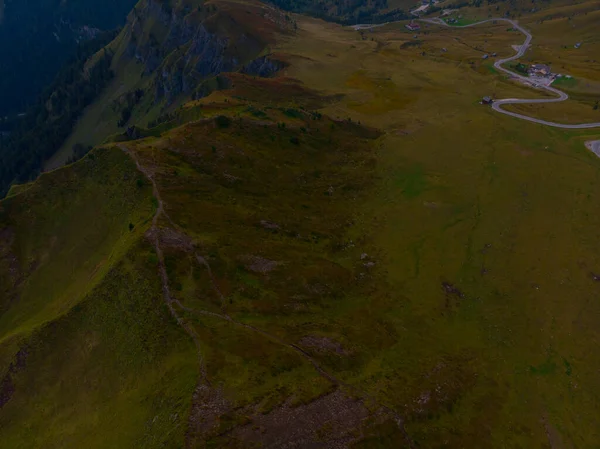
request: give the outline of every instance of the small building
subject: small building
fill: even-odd
[[[410,23],[405,26],[408,30],[413,31],[420,31],[421,28],[419,24],[413,21],[410,22]]]
[[[574,48],[579,49],[581,47],[581,43],[579,42],[575,44],[574,47]]]
[[[488,54],[484,54],[482,57],[482,59],[486,60],[487,58],[488,60],[489,56]]]
[[[491,97],[487,96],[486,96],[484,97],[483,98],[481,104],[488,105],[492,104],[493,103],[493,99]]]
[[[539,76],[546,77],[550,75],[551,75],[551,70],[550,66],[543,64],[534,64],[530,66],[529,70],[529,74],[535,76]]]
[[[493,52],[491,56],[495,58],[496,56],[497,58],[497,53],[494,52],[494,54]]]

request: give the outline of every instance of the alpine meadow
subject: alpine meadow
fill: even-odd
[[[7,194],[0,202],[0,449],[61,448],[461,448],[592,449],[600,447],[600,136],[600,0],[493,0],[409,2],[402,0],[143,0],[134,5],[113,0],[103,7],[48,0],[43,8],[71,8],[73,31],[98,20],[98,33],[80,40],[34,82],[44,84],[19,115],[9,114],[0,121],[0,189]],[[25,14],[10,16],[17,2],[5,0],[0,5],[0,56],[7,24],[41,31]],[[23,55],[31,63],[36,54],[24,47]]]

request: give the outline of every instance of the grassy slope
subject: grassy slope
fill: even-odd
[[[126,128],[118,126],[120,114],[119,105],[115,106],[127,93],[140,89],[146,92],[141,102],[132,109],[132,118],[126,125],[146,126],[148,122],[156,119],[163,114],[173,112],[190,99],[191,93],[181,94],[170,103],[155,95],[157,80],[163,77],[178,76],[178,68],[185,67],[186,72],[202,61],[196,56],[187,54],[189,43],[172,50],[164,59],[165,63],[150,73],[145,73],[145,66],[133,56],[131,46],[136,47],[141,54],[149,41],[159,43],[167,40],[170,29],[162,23],[156,8],[147,7],[148,1],[142,0],[136,7],[139,13],[130,15],[129,21],[120,34],[107,48],[114,54],[112,69],[116,77],[99,97],[84,112],[68,138],[57,153],[46,163],[45,169],[50,170],[60,167],[70,158],[74,144],[98,145],[111,135],[124,132]],[[273,40],[275,34],[292,25],[285,20],[285,15],[257,1],[218,0],[207,6],[198,0],[172,2],[173,15],[183,24],[194,24],[230,44],[226,49],[225,56],[234,58],[242,65],[262,53]],[[186,81],[194,88],[204,81],[196,69],[196,82]],[[204,61],[209,65],[217,62],[221,55],[209,53],[201,58],[212,57],[215,61]],[[173,25],[173,35],[177,37],[178,27]],[[136,37],[135,43],[130,39],[133,33]],[[207,43],[196,43],[200,48]]]
[[[82,164],[69,167],[59,173],[45,174],[27,190],[4,201],[2,205],[3,225],[11,237],[12,245],[11,253],[16,257],[19,273],[16,288],[8,289],[21,299],[15,303],[5,300],[3,305],[11,309],[0,318],[0,331],[3,339],[17,332],[26,332],[66,311],[86,294],[94,284],[139,235],[128,231],[129,223],[142,224],[149,211],[143,207],[143,189],[137,188],[130,164],[121,154],[100,150]]]
[[[9,448],[46,447],[181,447],[191,397],[197,374],[197,365],[192,346],[172,320],[162,300],[154,266],[147,262],[152,256],[148,248],[137,248],[136,252],[127,256],[110,271],[85,301],[51,324],[38,330],[24,345],[26,356],[25,367],[13,375],[16,393],[1,413],[2,435],[1,447]]]
[[[282,39],[275,50],[287,53],[291,66],[286,72],[322,94],[320,111],[343,119],[336,122],[289,108],[291,101],[316,105],[316,94],[286,82],[237,80],[234,92],[220,93],[189,106],[187,114],[194,118],[224,113],[236,119],[226,128],[204,119],[157,137],[126,144],[142,165],[154,175],[169,218],[159,225],[177,231],[162,238],[170,291],[186,308],[230,315],[235,320],[262,329],[286,343],[297,344],[359,397],[369,396],[404,416],[409,437],[421,447],[593,447],[599,439],[598,358],[595,354],[600,313],[597,302],[598,160],[584,149],[583,141],[598,135],[553,130],[500,115],[477,103],[483,95],[533,97],[537,94],[494,73],[481,58],[481,52],[511,53],[508,46],[522,39],[502,26],[464,30],[428,28],[415,39],[399,23],[362,35],[321,21],[298,18],[299,37]],[[126,447],[160,445],[181,447],[191,395],[198,372],[193,347],[160,303],[160,285],[155,274],[156,256],[140,239],[151,215],[148,186],[138,187],[132,164],[116,148],[100,153],[106,168],[64,184],[63,174],[86,169],[89,159],[43,178],[2,204],[15,205],[6,216],[15,218],[28,197],[43,217],[60,217],[43,193],[62,198],[46,186],[71,186],[72,208],[72,222],[91,223],[85,205],[101,191],[105,198],[91,202],[90,211],[106,203],[115,236],[103,252],[116,254],[94,278],[94,290],[83,280],[99,260],[100,245],[82,252],[74,280],[61,284],[81,292],[75,301],[51,292],[54,308],[25,321],[16,319],[42,298],[34,281],[22,287],[29,300],[13,304],[2,328],[7,335],[22,332],[0,345],[0,369],[6,369],[20,347],[29,342],[27,365],[15,375],[16,393],[0,414],[9,446],[105,444],[98,435],[114,438],[105,445]],[[192,442],[210,440],[216,447],[247,447],[277,434],[265,421],[286,411],[286,400],[301,407],[333,389],[302,356],[270,338],[218,317],[182,311],[197,332],[212,390],[227,402],[216,425],[190,429]],[[361,447],[397,447],[403,442],[399,430],[388,421],[366,421],[355,427],[365,437]],[[46,218],[34,226],[44,228],[32,247],[44,246],[64,225]],[[336,430],[325,420],[315,419],[309,441],[326,440]],[[30,276],[48,280],[63,273],[48,262]],[[38,371],[45,378],[39,399],[27,394]],[[354,124],[358,121],[385,131],[379,138]],[[214,277],[194,259],[194,251],[209,263]],[[74,255],[49,253],[64,266]],[[79,248],[77,235],[59,248]],[[91,225],[79,229],[99,243]],[[44,417],[56,419],[51,427],[39,428]],[[10,256],[3,257],[4,273],[10,273]],[[311,345],[305,337],[320,339],[322,347]],[[72,372],[73,383],[58,382]],[[65,346],[65,356],[49,357]],[[26,425],[36,431],[26,434],[20,431]],[[132,236],[127,222],[136,223]]]
[[[11,237],[3,242],[4,260],[12,269],[0,279],[4,290],[0,328],[2,379],[13,362],[11,378],[14,393],[0,415],[1,447],[128,447],[139,444],[150,448],[164,441],[173,447],[179,447],[184,426],[174,428],[173,424],[185,419],[197,369],[191,345],[183,337],[163,305],[149,249],[139,243],[152,213],[149,188],[132,163],[120,150],[101,150],[94,152],[78,164],[44,175],[28,189],[1,202],[3,227]]]
[[[600,99],[600,89],[597,82],[597,75],[600,70],[600,61],[593,56],[600,53],[600,43],[597,27],[600,17],[599,2],[595,0],[583,2],[562,1],[558,2],[532,4],[528,2],[504,2],[478,8],[462,8],[457,14],[463,15],[463,19],[470,22],[491,17],[502,17],[508,11],[512,11],[510,17],[516,19],[534,35],[531,48],[520,61],[526,64],[541,63],[550,64],[554,72],[573,76],[577,82],[574,87],[560,83],[555,84],[567,92],[572,99],[567,103],[550,105],[510,105],[508,109],[523,113],[535,115],[548,120],[576,123],[598,121],[600,112],[593,110],[594,103]],[[581,43],[584,47],[579,49],[574,48],[576,43]]]
[[[144,67],[136,61],[128,57],[126,53],[128,40],[127,35],[127,26],[108,47],[114,53],[112,69],[115,74],[115,78],[103,92],[98,99],[85,109],[80,119],[74,127],[73,131],[56,154],[46,163],[45,170],[52,170],[64,165],[72,154],[72,147],[78,143],[85,145],[97,145],[104,141],[108,136],[124,130],[118,128],[119,112],[114,110],[113,104],[123,95],[136,89],[151,88],[153,79],[143,77]],[[160,105],[153,109],[148,105],[147,111],[138,106],[133,112],[134,116],[141,122],[157,118]]]
[[[372,155],[368,140],[378,136],[353,124],[332,122],[324,118],[316,121],[298,110],[286,114],[277,109],[265,109],[266,122],[242,119],[223,129],[215,128],[212,121],[204,121],[177,129],[165,138],[135,145],[135,151],[143,164],[154,167],[167,214],[197,245],[201,255],[209,262],[226,301],[222,303],[211,289],[206,271],[197,266],[189,252],[173,249],[166,251],[166,261],[173,291],[187,307],[225,312],[244,323],[253,325],[294,344],[307,335],[331,336],[344,344],[347,338],[337,325],[352,334],[352,325],[342,324],[347,313],[358,313],[364,307],[363,298],[372,289],[373,277],[359,278],[360,254],[367,246],[343,250],[356,230],[350,221],[350,212],[372,182]],[[291,397],[294,403],[310,402],[333,387],[299,356],[245,329],[220,325],[219,319],[201,318],[198,330],[206,351],[207,369],[211,382],[221,385],[235,408],[259,404],[267,412]],[[335,370],[340,363],[357,364],[362,354],[346,362],[338,357],[314,353],[327,367]],[[254,257],[278,262],[277,267],[261,274],[249,268]],[[363,350],[379,344],[380,338],[368,337]],[[239,441],[235,435],[225,435],[215,440],[224,445],[226,441]],[[261,221],[276,223],[278,230],[265,229]],[[288,123],[283,131],[276,123]]]
[[[600,120],[600,110],[593,110],[594,104],[600,100],[600,86],[597,81],[600,70],[600,61],[593,56],[600,53],[600,38],[597,32],[597,24],[600,20],[600,2],[586,2],[581,4],[565,6],[553,9],[551,14],[543,11],[522,20],[526,27],[531,30],[535,38],[532,49],[526,56],[524,63],[539,62],[551,64],[554,72],[572,75],[573,80],[559,81],[553,85],[566,91],[572,97],[569,103],[553,105],[522,106],[514,110],[525,111],[543,118],[575,122],[596,121]],[[582,43],[582,47],[578,49],[574,48],[576,42]]]
[[[227,312],[292,344],[307,334],[339,338],[335,322],[351,310],[363,309],[362,298],[372,289],[373,277],[359,278],[361,248],[343,251],[351,226],[351,211],[372,183],[372,142],[379,134],[351,123],[330,121],[292,108],[257,109],[221,104],[222,112],[240,116],[227,128],[215,127],[212,119],[178,128],[162,137],[128,144],[142,165],[154,172],[169,218],[195,242],[229,300],[224,308],[213,291],[207,273],[193,261],[192,255],[177,245],[163,248],[172,292],[188,307]],[[4,371],[9,370],[15,392],[0,414],[4,447],[63,446],[118,447],[181,447],[181,437],[189,430],[187,420],[198,371],[197,360],[181,329],[177,329],[162,304],[156,254],[139,240],[149,226],[148,189],[117,147],[96,151],[77,164],[48,174],[28,188],[17,189],[7,202],[14,205],[8,216],[17,221],[22,200],[39,207],[33,226],[53,215],[45,207],[61,212],[60,230],[68,231],[71,223],[85,224],[95,215],[117,222],[110,234],[126,236],[116,242],[107,267],[101,266],[94,288],[88,283],[77,299],[64,299],[63,290],[75,290],[62,282],[54,283],[64,313],[38,316],[26,321],[17,346],[4,342]],[[308,361],[290,349],[259,334],[214,318],[198,318],[188,314],[199,336],[210,384],[230,404],[217,426],[196,434],[198,442],[208,439],[221,446],[254,444],[260,436],[237,434],[234,426],[248,420],[248,415],[267,413],[285,404],[302,405],[332,391],[334,385],[319,374]],[[60,241],[60,248],[75,249],[80,267],[93,267],[97,260],[90,225],[80,227],[89,244],[88,251],[76,247],[77,241]],[[34,290],[3,314],[13,335],[24,326],[7,319],[50,299]],[[41,280],[68,271],[60,254],[50,254]],[[272,272],[260,274],[247,267],[255,257],[269,258],[282,265]],[[352,363],[335,356],[316,353],[325,366]],[[105,196],[90,202],[90,196],[105,182],[112,183]],[[75,170],[91,187],[81,189],[82,180],[62,183]],[[139,213],[126,200],[128,194],[142,196]],[[263,227],[260,220],[276,221],[281,231],[274,232]],[[19,366],[17,348],[27,357],[25,367]],[[311,438],[318,428],[298,426]],[[366,348],[378,345],[379,338],[368,337]],[[56,199],[38,205],[42,193]],[[58,184],[53,191],[37,184]],[[304,313],[289,313],[296,308],[305,309]],[[72,187],[63,194],[60,186]],[[172,228],[170,220],[160,225]],[[127,222],[136,225],[130,232]]]
[[[536,93],[506,82],[485,67],[472,43],[482,39],[481,30],[436,30],[421,36],[421,47],[402,45],[410,39],[399,25],[381,29],[362,40],[356,34],[306,20],[302,45],[291,44],[285,49],[297,52],[299,64],[291,74],[318,88],[339,92],[345,84],[346,100],[327,109],[330,113],[386,127],[379,160],[379,193],[370,205],[374,241],[380,246],[395,308],[385,310],[392,321],[396,344],[374,356],[361,377],[378,394],[404,409],[421,409],[407,430],[424,447],[468,447],[476,440],[481,447],[532,447],[548,443],[547,433],[560,435],[557,447],[592,447],[598,439],[596,418],[598,414],[597,381],[593,379],[599,360],[590,353],[599,336],[594,325],[600,313],[594,300],[597,286],[590,273],[598,269],[596,219],[598,161],[581,145],[587,134],[559,132],[500,116],[477,103],[486,92],[499,97],[534,97]],[[480,43],[501,52],[504,45],[521,40],[498,26]],[[450,407],[437,397],[441,388],[458,396]]]

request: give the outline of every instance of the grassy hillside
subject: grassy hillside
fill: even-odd
[[[116,76],[95,102],[88,107],[61,148],[46,164],[46,170],[57,168],[72,157],[74,145],[98,145],[109,135],[123,132],[131,125],[144,126],[192,99],[203,97],[222,87],[224,80],[220,74],[240,71],[257,76],[271,76],[284,66],[269,50],[277,37],[294,34],[294,21],[282,12],[258,2],[215,1],[208,4],[198,1],[162,3],[143,0],[137,4],[129,16],[127,24],[121,33],[105,50],[114,56],[111,67]]]
[[[470,23],[492,17],[509,17],[517,20],[533,34],[533,40],[530,48],[519,62],[527,65],[534,64],[549,64],[553,72],[571,77],[558,79],[553,85],[568,93],[572,101],[567,103],[534,105],[511,105],[507,109],[547,119],[566,123],[597,122],[600,118],[600,109],[596,106],[600,98],[600,87],[596,81],[600,70],[600,61],[594,58],[600,50],[600,35],[596,32],[597,24],[600,19],[600,4],[596,1],[578,2],[563,1],[559,2],[530,4],[525,2],[500,2],[464,7],[454,13],[455,17],[461,16],[462,23]],[[515,39],[525,39],[515,32]]]
[[[597,236],[594,203],[598,161],[583,145],[583,141],[599,136],[598,132],[574,133],[554,130],[505,117],[479,104],[481,96],[533,98],[537,93],[507,81],[481,59],[482,52],[511,53],[510,45],[523,39],[502,26],[457,30],[428,26],[415,40],[399,23],[363,35],[308,20],[300,24],[302,45],[291,44],[283,49],[298,52],[290,74],[323,91],[345,93],[345,99],[324,109],[327,113],[386,128],[378,158],[378,189],[366,209],[373,242],[380,250],[380,266],[386,276],[392,307],[384,307],[385,314],[395,322],[388,332],[397,343],[374,356],[362,373],[362,383],[409,415],[408,434],[423,447],[476,447],[593,447],[598,438],[595,420],[583,418],[598,415],[599,399],[588,394],[596,388],[593,374],[598,362],[584,342],[594,342],[598,337],[593,324],[599,314],[594,304]],[[555,120],[561,120],[560,110],[575,103],[556,105]],[[590,107],[581,117],[592,122],[595,113]]]
[[[1,288],[2,292],[0,327],[0,397],[1,447],[93,447],[97,446],[128,447],[141,443],[144,447],[162,446],[163,440],[177,448],[183,437],[183,430],[174,431],[172,426],[182,419],[188,407],[196,368],[190,343],[182,337],[162,302],[149,247],[141,242],[153,212],[149,183],[136,171],[134,163],[120,151],[100,149],[95,151],[79,164],[46,175],[2,202]],[[156,420],[156,404],[163,404]],[[139,371],[145,372],[143,379],[138,376]]]
[[[502,115],[479,103],[483,96],[534,98],[542,95],[499,74],[482,54],[510,55],[523,37],[501,24],[459,30],[426,24],[416,36],[400,23],[361,32],[303,16],[291,16],[284,28],[261,27],[257,58],[269,53],[286,64],[274,77],[260,77],[241,69],[209,78],[219,88],[188,101],[183,93],[170,107],[136,104],[132,110],[133,135],[119,132],[76,164],[45,174],[34,183],[14,187],[0,206],[0,290],[0,403],[0,447],[209,447],[504,448],[509,447],[594,448],[600,439],[599,358],[595,355],[600,311],[596,300],[599,274],[598,158],[583,143],[600,138],[600,131],[561,131]],[[162,28],[155,22],[137,22],[133,13],[127,31],[113,44],[125,92],[158,87],[156,75],[142,75],[156,48],[148,43]],[[238,10],[232,2],[220,4],[216,20],[207,5],[203,26],[231,30],[241,16],[269,12],[253,2]],[[533,113],[559,122],[565,115],[592,122],[597,113],[579,97]],[[174,74],[183,49],[161,52],[160,67]],[[102,122],[104,104],[96,103],[78,126]],[[535,52],[554,46],[552,35],[534,32]],[[142,63],[122,55],[135,34]],[[586,79],[596,79],[596,65],[589,65]],[[565,54],[564,64],[584,70]]]
[[[96,150],[78,163],[43,176],[38,182],[15,189],[2,204],[9,231],[21,220],[29,225],[9,233],[4,246],[5,290],[19,301],[6,302],[2,316],[2,447],[63,446],[160,447],[194,447],[210,440],[214,446],[251,445],[265,438],[245,422],[256,421],[275,445],[290,441],[354,441],[375,425],[387,424],[395,415],[359,389],[325,372],[344,362],[329,346],[344,345],[333,322],[362,305],[361,298],[373,289],[374,280],[359,253],[368,246],[346,248],[349,236],[356,240],[351,211],[373,185],[373,143],[380,133],[346,121],[336,122],[309,110],[280,106],[260,109],[247,103],[206,106],[206,119],[173,130],[163,136]],[[278,428],[277,422],[301,414],[293,434]],[[295,90],[316,101],[325,101],[313,92]],[[165,301],[161,292],[170,291],[173,299]],[[32,272],[22,271],[21,266],[36,266]],[[150,198],[150,181],[155,184],[154,197]],[[388,432],[401,436],[400,429],[392,427]],[[333,416],[328,410],[348,410]],[[214,313],[205,319],[197,313]],[[247,77],[248,88],[256,81]]]

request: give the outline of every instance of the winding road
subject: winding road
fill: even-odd
[[[581,129],[600,128],[600,122],[596,123],[570,124],[552,122],[509,111],[502,109],[502,105],[519,104],[531,104],[552,103],[561,102],[566,100],[570,97],[564,92],[551,86],[540,85],[540,87],[558,96],[554,98],[536,99],[503,99],[495,100],[491,107],[497,112],[531,122],[553,127],[567,129]],[[531,80],[528,77],[517,74],[503,67],[503,64],[521,58],[529,47],[533,37],[530,32],[521,26],[514,20],[503,18],[493,18],[470,24],[461,26],[449,25],[440,18],[433,19],[418,19],[423,22],[454,28],[463,28],[475,26],[490,22],[506,22],[526,36],[525,42],[519,47],[517,52],[514,56],[507,58],[498,60],[494,63],[494,67],[498,70],[508,74],[512,79],[516,79],[530,84]],[[357,25],[352,28],[358,30],[365,29],[388,24],[388,23],[376,25]]]

